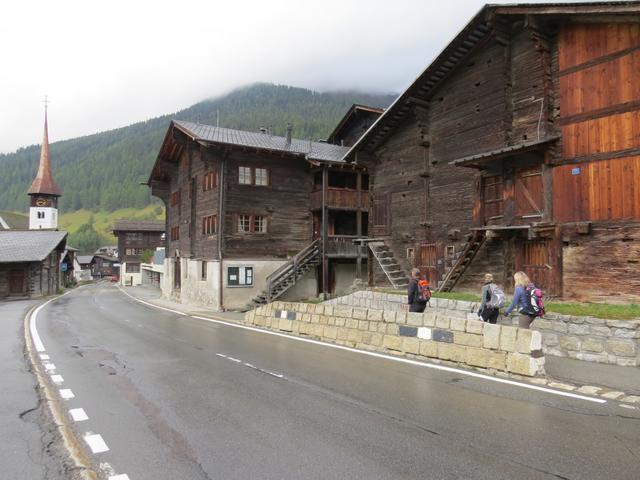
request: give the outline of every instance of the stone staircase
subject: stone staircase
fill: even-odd
[[[444,292],[451,291],[455,286],[457,282],[468,267],[472,263],[473,259],[484,242],[486,238],[486,232],[483,230],[474,230],[461,253],[453,262],[451,266],[446,271],[438,283],[437,292]]]
[[[383,240],[372,239],[366,242],[388,279],[395,289],[407,289],[409,281],[407,274],[403,270],[395,258],[393,253]]]
[[[320,240],[318,238],[302,250],[287,262],[267,277],[267,288],[256,296],[247,304],[243,310],[246,311],[270,302],[278,298],[296,283],[298,279],[320,264],[321,258]]]

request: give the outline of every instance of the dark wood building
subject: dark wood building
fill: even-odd
[[[336,126],[327,139],[328,143],[350,147],[367,131],[384,111],[383,109],[364,105],[354,104],[346,113]]]
[[[54,294],[63,286],[64,272],[73,268],[66,263],[65,268],[61,267],[68,252],[65,249],[67,232],[49,231],[0,231],[0,298],[13,297],[36,297]]]
[[[113,233],[118,239],[118,245],[120,281],[122,285],[141,285],[142,279],[140,266],[141,262],[140,256],[147,250],[155,251],[157,247],[164,246],[165,238],[165,224],[161,221],[151,221],[117,220],[113,228]],[[105,268],[105,256],[94,255],[93,272],[98,267],[96,258],[100,259],[100,265]],[[111,268],[115,268],[115,264],[111,264]]]
[[[391,253],[404,270],[418,265],[441,289],[477,290],[485,272],[491,272],[509,289],[513,272],[524,269],[551,296],[589,300],[640,299],[638,268],[640,253],[640,2],[598,2],[576,4],[486,6],[473,18],[435,60],[354,145],[345,159],[369,169],[372,200],[368,234],[384,242],[379,248]],[[381,268],[371,281],[382,281]]]
[[[239,131],[174,120],[168,130],[149,181],[153,194],[165,202],[167,210],[167,233],[165,271],[162,288],[165,295],[187,302],[202,303],[221,308],[242,308],[253,298],[259,302],[286,294],[305,297],[342,289],[351,284],[367,255],[352,240],[367,233],[368,179],[361,166],[348,164],[341,160],[348,149],[342,146],[291,138],[291,128],[285,138],[264,133]]]

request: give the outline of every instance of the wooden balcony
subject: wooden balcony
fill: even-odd
[[[327,206],[330,208],[361,210],[368,210],[369,204],[369,191],[364,191],[358,192],[357,190],[337,188],[328,188],[327,195]],[[322,190],[312,192],[311,205],[312,210],[317,210],[322,208]]]
[[[357,258],[359,255],[366,259],[367,253],[367,248],[354,244],[353,240],[360,237],[353,235],[336,235],[334,236],[329,236],[327,246],[327,256],[331,258]]]

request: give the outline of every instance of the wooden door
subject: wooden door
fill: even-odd
[[[179,290],[181,287],[181,261],[180,257],[176,257],[174,261],[174,289]]]
[[[483,196],[484,218],[485,225],[497,224],[501,222],[503,218],[504,202],[503,175],[495,175],[491,176],[483,177],[483,187],[482,192]]]
[[[537,167],[517,170],[515,177],[515,217],[521,223],[529,223],[535,221],[540,221],[542,218],[544,204],[542,176],[541,166]]]
[[[391,226],[391,193],[380,193],[371,196],[372,210],[372,217],[373,235],[389,235]]]
[[[22,295],[26,294],[25,283],[26,277],[26,273],[24,269],[13,269],[9,271],[9,295]]]
[[[422,274],[427,278],[432,287],[436,286],[439,279],[439,275],[438,260],[440,256],[439,253],[438,245],[434,243],[430,244],[423,244],[419,246],[416,258],[416,266],[420,269]]]
[[[524,271],[535,284],[547,293],[553,290],[552,285],[552,279],[553,269],[550,259],[550,249],[551,245],[549,240],[531,240],[517,243],[516,260],[516,270]]]

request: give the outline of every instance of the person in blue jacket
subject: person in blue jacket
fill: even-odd
[[[533,321],[536,317],[535,312],[531,312],[530,300],[526,290],[528,286],[532,286],[533,285],[526,273],[519,271],[514,274],[515,289],[512,302],[505,311],[505,315],[507,316],[516,308],[520,316],[518,321],[519,327],[528,329]]]

